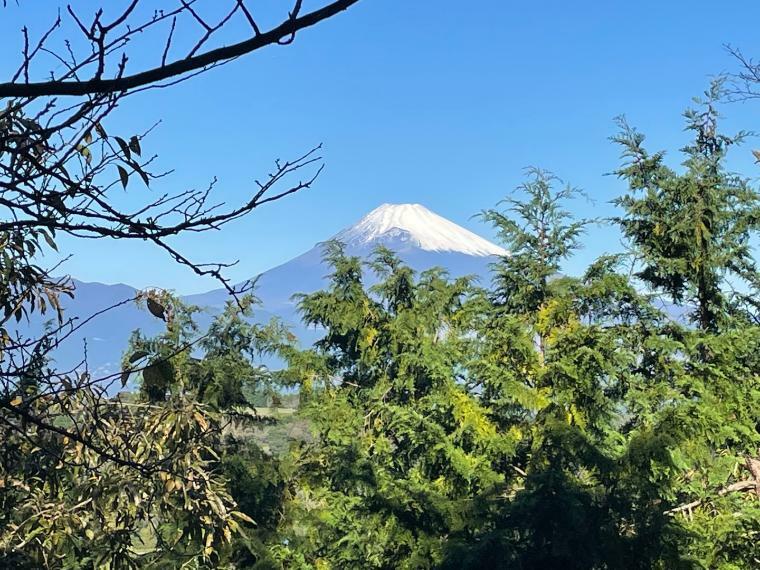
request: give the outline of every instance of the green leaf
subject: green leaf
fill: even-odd
[[[77,151],[83,156],[88,164],[90,164],[92,160],[92,154],[90,150],[87,146],[83,145],[78,145],[77,147]]]
[[[136,155],[140,156],[141,154],[141,149],[138,137],[136,136],[132,136],[129,143],[129,147]]]
[[[251,524],[255,524],[254,520],[244,513],[239,511],[231,511],[231,515],[243,521]]]
[[[148,298],[146,302],[149,312],[154,316],[162,320],[165,320],[165,309],[162,305],[151,298]]]
[[[129,146],[123,138],[116,136],[115,139],[117,143],[121,149],[127,160],[131,160],[131,152]]]
[[[148,351],[138,350],[131,355],[129,359],[129,363],[132,364],[141,359],[149,355]]]
[[[128,183],[129,177],[127,170],[120,165],[117,165],[117,167],[123,188],[126,189]]]
[[[41,233],[46,242],[54,251],[58,251],[57,245],[56,244],[51,235],[44,231],[41,232]]]
[[[149,178],[148,176],[137,163],[133,163],[132,165],[135,171],[139,174],[143,181],[144,181],[145,185],[149,187]]]

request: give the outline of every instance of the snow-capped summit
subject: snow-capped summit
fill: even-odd
[[[403,242],[426,251],[435,252],[453,252],[482,257],[506,254],[506,250],[490,242],[433,212],[419,204],[390,204],[386,203],[373,210],[354,225],[339,232],[333,238],[355,248],[377,243],[390,242],[397,244]]]

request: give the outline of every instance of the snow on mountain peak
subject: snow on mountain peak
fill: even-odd
[[[475,256],[506,255],[506,250],[490,242],[429,210],[420,204],[383,204],[368,214],[355,225],[341,231],[333,238],[352,246],[364,246],[396,237],[400,237],[415,244],[423,250],[441,252],[457,252]]]

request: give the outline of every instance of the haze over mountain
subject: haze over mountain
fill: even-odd
[[[383,204],[362,218],[355,224],[340,231],[326,241],[337,240],[344,243],[349,254],[367,259],[379,244],[395,252],[417,272],[437,266],[447,270],[451,276],[474,275],[486,280],[489,266],[499,256],[507,253],[504,249],[438,215],[419,204]],[[120,358],[132,331],[139,328],[150,334],[159,331],[162,323],[130,302],[89,322],[67,340],[55,353],[58,366],[63,369],[76,365],[82,359],[85,340],[88,347],[88,361],[91,370],[102,373],[118,371]],[[325,241],[302,254],[259,275],[255,292],[262,304],[256,311],[256,320],[266,321],[275,316],[283,319],[304,344],[313,341],[317,333],[308,330],[300,324],[293,294],[314,292],[323,286],[330,271],[322,260]],[[67,316],[84,319],[99,311],[135,296],[138,290],[125,284],[113,285],[75,281],[76,297],[63,303]],[[225,288],[184,297],[184,301],[204,308],[199,324],[203,327],[222,309],[229,297]],[[29,325],[34,330],[42,330],[42,320],[38,316]]]

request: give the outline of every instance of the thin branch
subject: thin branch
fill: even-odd
[[[724,496],[734,492],[741,492],[751,490],[756,490],[757,484],[755,480],[746,480],[734,483],[718,491],[718,496]],[[703,504],[705,500],[700,499],[677,506],[664,512],[667,515],[673,515],[682,512],[690,511]]]
[[[86,81],[62,81],[56,80],[26,84],[10,83],[0,84],[0,97],[38,97],[42,96],[120,93],[206,67],[206,66],[243,55],[270,45],[278,44],[285,38],[291,38],[299,31],[317,24],[349,8],[360,0],[338,0],[324,7],[296,18],[289,18],[278,26],[244,41],[228,46],[222,47],[139,73],[114,79],[94,79]],[[71,9],[70,12],[80,25],[84,34],[92,39],[92,34],[83,26]]]

